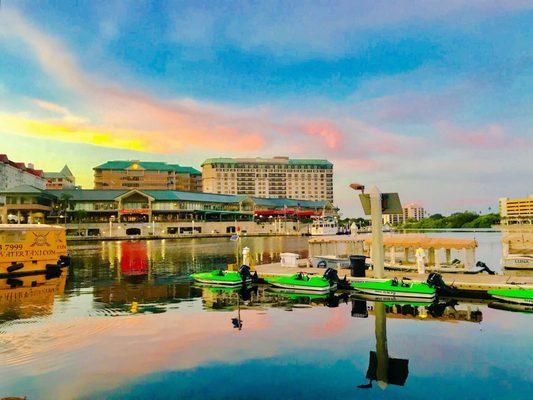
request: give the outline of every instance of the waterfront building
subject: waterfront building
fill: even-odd
[[[11,223],[10,216],[17,215],[17,221],[24,223],[36,222],[65,223],[70,230],[83,230],[84,234],[93,236],[108,235],[116,224],[127,234],[140,234],[145,231],[152,235],[157,230],[157,234],[218,233],[234,233],[242,223],[250,233],[270,233],[296,229],[318,215],[333,215],[336,211],[328,201],[258,198],[245,195],[232,195],[166,190],[139,190],[135,189],[95,190],[79,189],[47,190],[25,185],[9,189],[0,194],[6,196],[6,205],[1,208],[2,221]]]
[[[59,172],[44,172],[43,175],[46,181],[46,189],[55,190],[74,188],[75,184],[75,178],[73,174],[66,164]]]
[[[528,197],[515,199],[505,198],[499,198],[499,208],[502,225],[527,224],[533,224],[533,195],[529,195]]]
[[[164,162],[151,162],[132,160],[126,161],[116,160],[107,162],[94,168],[94,189],[99,190],[126,190],[130,189],[151,190],[174,190],[196,192],[202,192],[202,181],[201,172],[191,167],[176,165],[178,164],[168,164]]]
[[[408,220],[412,220],[419,221],[425,217],[425,209],[417,203],[410,203],[402,206],[403,211],[402,214],[387,214],[383,215],[383,223],[390,225],[396,225],[404,223]]]
[[[26,165],[22,162],[15,162],[10,160],[6,154],[0,154],[0,192],[10,188],[21,185],[29,185],[44,189],[46,181],[43,177],[43,171],[35,169],[34,165],[30,163]],[[6,198],[0,194],[0,205],[5,203]]]
[[[204,192],[236,195],[240,194],[260,197],[297,199],[317,201],[324,200],[333,203],[333,164],[327,160],[315,159],[290,159],[286,157],[276,157],[272,158],[217,158],[207,159],[202,165],[203,187]]]

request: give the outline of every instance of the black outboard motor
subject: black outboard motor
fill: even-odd
[[[456,294],[456,288],[452,286],[445,284],[444,280],[440,274],[433,272],[428,275],[427,284],[431,287],[436,289],[438,295],[443,295],[448,296]]]
[[[484,262],[479,261],[476,263],[476,267],[481,268],[477,273],[487,272],[490,275],[495,275],[495,271],[491,270]]]
[[[330,284],[338,282],[339,278],[336,270],[332,268],[327,268],[325,272],[324,273],[323,278],[329,281],[330,283]]]
[[[249,266],[243,264],[243,265],[240,266],[238,271],[241,277],[243,282],[249,279],[252,279],[252,277]]]
[[[71,265],[71,257],[68,255],[60,255],[59,259],[58,260],[58,265],[61,267],[67,267]]]

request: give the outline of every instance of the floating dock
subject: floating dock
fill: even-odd
[[[458,290],[466,292],[476,292],[480,295],[489,290],[498,289],[524,288],[533,289],[533,275],[520,275],[507,273],[503,275],[489,275],[485,273],[475,274],[447,273],[441,273],[446,284],[455,286]],[[325,269],[308,267],[302,261],[298,267],[287,267],[283,266],[279,263],[256,265],[255,268],[260,278],[275,276],[286,276],[301,272],[314,275],[322,275]],[[381,281],[388,279],[396,278],[400,279],[404,277],[417,281],[426,281],[429,274],[420,274],[413,272],[394,271],[386,270],[384,279],[378,279]],[[366,277],[350,277],[350,269],[339,269],[338,274],[341,279],[346,276],[349,281],[365,281],[378,280],[373,277],[373,270],[366,270]]]

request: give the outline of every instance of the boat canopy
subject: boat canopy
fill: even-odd
[[[436,249],[444,248],[453,249],[473,249],[477,247],[477,241],[474,239],[450,238],[442,238],[430,237],[423,235],[416,235],[411,234],[407,235],[388,235],[384,236],[383,241],[385,247],[410,247],[427,249],[431,248]],[[365,245],[370,246],[373,238],[369,237],[364,239]]]

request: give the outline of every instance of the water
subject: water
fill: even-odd
[[[192,239],[173,241],[127,242],[104,242],[71,246],[73,264],[69,276],[46,280],[42,277],[33,288],[7,289],[5,282],[1,282],[0,313],[0,396],[26,396],[30,399],[211,399],[312,399],[316,398],[343,399],[458,399],[529,399],[533,389],[532,358],[532,314],[489,308],[487,302],[459,300],[435,307],[386,305],[382,303],[354,301],[339,294],[332,298],[292,298],[273,293],[262,286],[253,294],[195,288],[184,277],[190,273],[235,261],[235,244],[225,239]],[[243,244],[251,248],[256,259],[276,260],[282,251],[297,252],[306,257],[306,238],[286,238],[246,238]],[[479,243],[478,258],[497,263],[499,259],[499,234],[475,233]],[[371,388],[358,388],[368,384],[367,371],[373,380]],[[385,360],[389,360],[389,369],[383,368]],[[31,286],[31,277],[23,284]]]

